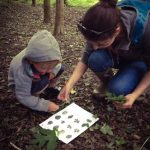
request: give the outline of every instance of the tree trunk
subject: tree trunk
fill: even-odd
[[[50,4],[50,0],[44,0],[44,23],[49,23],[50,21],[50,13],[51,9]]]
[[[32,0],[32,6],[35,7],[36,5],[36,0]]]
[[[56,0],[56,13],[55,20],[54,35],[56,35],[63,34],[64,30],[64,0]]]

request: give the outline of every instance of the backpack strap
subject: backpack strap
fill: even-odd
[[[123,0],[119,2],[118,2],[117,6],[121,8],[132,8],[136,10],[137,15],[134,26],[133,31],[131,37],[131,41],[135,44],[137,45],[141,40],[142,37],[145,30],[145,26],[147,22],[149,16],[150,8],[150,0]]]

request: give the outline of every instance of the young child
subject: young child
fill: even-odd
[[[19,102],[28,107],[34,110],[49,112],[58,110],[59,106],[52,102],[47,98],[47,100],[43,98],[40,97],[40,94],[44,93],[46,94],[50,94],[56,97],[58,97],[57,96],[59,92],[58,90],[54,88],[56,82],[58,78],[64,70],[61,63],[62,58],[61,57],[60,49],[58,43],[51,33],[46,30],[42,30],[34,34],[30,41],[25,49],[15,56],[11,62],[9,70],[8,79],[8,86],[15,91],[16,98],[20,101]]]

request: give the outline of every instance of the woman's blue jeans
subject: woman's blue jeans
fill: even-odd
[[[109,91],[116,94],[117,95],[126,95],[130,93],[134,90],[141,80],[144,75],[148,69],[146,63],[145,65],[144,61],[135,61],[126,63],[126,64],[120,60],[117,61],[115,60],[116,58],[112,56],[112,54],[106,49],[101,49],[97,50],[93,50],[92,54],[89,56],[88,61],[88,66],[92,71],[96,73],[103,72],[110,68],[115,68],[120,70],[112,77],[107,86],[108,91]],[[117,64],[115,63],[118,62]]]

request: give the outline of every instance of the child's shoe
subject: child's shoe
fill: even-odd
[[[52,87],[48,88],[50,87],[46,88],[45,92],[44,90],[44,96],[45,94],[44,98],[47,99],[57,99],[57,97],[59,94],[60,90],[56,88]]]

